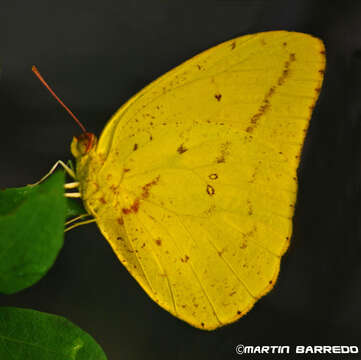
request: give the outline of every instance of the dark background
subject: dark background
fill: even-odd
[[[155,78],[199,52],[228,39],[249,33],[279,29],[293,30],[310,33],[323,39],[327,50],[327,70],[323,90],[310,125],[299,173],[300,184],[293,241],[282,262],[280,277],[273,291],[258,302],[252,311],[236,323],[213,332],[202,332],[173,317],[149,299],[120,263],[94,224],[76,229],[66,235],[65,244],[54,266],[45,278],[31,288],[12,296],[0,296],[0,305],[25,307],[65,316],[95,337],[110,359],[225,359],[242,358],[234,353],[236,344],[257,345],[348,345],[361,345],[361,284],[360,189],[361,45],[361,3],[357,1],[265,1],[226,0],[197,2],[133,0],[109,1],[82,1],[2,1],[0,7],[0,56],[2,67],[0,86],[0,187],[12,187],[34,182],[44,175],[58,159],[66,160],[71,157],[69,147],[72,136],[80,132],[73,121],[47,92],[31,72],[31,66],[35,64],[66,103],[89,129],[99,135],[107,120],[123,102]]]

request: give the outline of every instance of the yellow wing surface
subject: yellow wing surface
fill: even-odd
[[[325,49],[320,40],[306,34],[282,31],[275,31],[244,36],[225,42],[198,55],[172,70],[149,85],[122,106],[106,126],[95,149],[78,161],[77,171],[86,208],[96,217],[98,226],[120,260],[152,299],[175,316],[198,328],[210,330],[235,321],[251,309],[255,302],[273,287],[278,275],[281,257],[289,245],[297,187],[296,172],[303,143],[312,111],[321,88],[325,64]]]

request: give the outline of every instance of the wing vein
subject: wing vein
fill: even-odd
[[[125,230],[127,234],[127,238],[129,243],[141,269],[147,282],[149,287],[153,294],[155,293],[155,292],[147,275],[144,269],[143,263],[142,262],[139,258],[133,244],[128,235],[129,231],[126,230],[126,220],[124,223]],[[129,268],[131,273],[134,271],[129,267]]]
[[[139,112],[144,111],[147,107],[158,99],[166,94],[179,88],[181,88],[202,80],[209,78],[209,75],[200,77],[188,82],[183,83],[182,85],[176,86],[167,91],[163,92],[159,95],[152,98],[130,117],[126,122],[127,123],[122,124],[122,127],[127,126],[127,124],[135,118]],[[250,53],[245,57],[241,59],[230,67],[224,70],[212,75],[215,77],[219,76],[221,74],[226,73],[236,66],[237,66],[259,51],[255,51]],[[144,97],[154,87],[150,85],[154,84],[153,81],[149,86],[149,88],[144,88],[144,93],[141,93],[139,97],[134,101],[136,102],[140,99]],[[155,80],[159,88],[167,79],[169,82],[169,77],[170,73],[166,73],[168,76]],[[129,107],[127,107],[118,119],[116,127],[120,122],[121,118],[129,111]],[[220,62],[224,61],[224,57],[218,61],[208,68],[208,71],[217,66]],[[285,36],[277,38],[277,42],[290,36],[289,34],[285,34]],[[258,38],[254,36],[255,37],[248,39],[251,40]],[[177,66],[174,70],[178,69]]]
[[[151,247],[153,251],[152,252],[157,260],[159,266],[166,277],[168,286],[172,300],[174,311],[175,314],[179,314],[178,313],[176,305],[174,293],[171,285],[167,271],[165,271],[165,269],[161,261],[159,256],[157,255],[153,245],[151,245]],[[148,229],[144,222],[139,221],[143,226],[144,228],[149,234],[154,240],[155,238],[154,234]],[[149,216],[144,209],[143,212]],[[151,243],[151,242],[152,241],[148,242]]]
[[[218,322],[222,325],[222,323],[218,317],[213,304],[210,299],[210,298],[200,280],[192,264],[192,260],[190,259],[185,263],[189,266],[201,289],[204,295],[211,307],[213,311],[215,317]],[[172,239],[180,257],[181,257],[180,249],[179,248],[176,240],[172,234],[168,231],[164,224],[163,224],[155,219],[152,220],[156,222],[157,222],[169,235]],[[192,239],[193,239],[193,237],[184,226],[177,215],[175,213],[175,219],[176,217],[178,221],[181,226],[182,226]]]
[[[229,268],[236,278],[240,283],[245,288],[248,293],[252,298],[256,299],[256,296],[253,295],[250,290],[242,279],[238,277],[237,273],[236,272],[233,268],[228,262],[222,255],[219,255],[219,256]],[[215,238],[214,237],[210,232],[206,230],[204,226],[201,224],[200,226],[208,233],[210,238],[208,238],[207,239],[215,251],[217,256],[220,251],[214,244],[210,239],[211,238]],[[188,233],[190,233],[190,232],[187,228]],[[183,223],[184,227],[186,226]]]
[[[280,258],[281,256],[276,254],[265,246],[261,245],[258,241],[251,237],[249,237],[246,239],[252,242],[259,247],[268,252],[273,256]],[[225,217],[225,218],[229,225],[233,227],[238,232],[242,235],[243,234],[242,232],[236,224],[226,216]],[[215,226],[217,226],[216,224]]]

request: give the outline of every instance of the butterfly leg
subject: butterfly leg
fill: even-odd
[[[65,189],[74,189],[79,187],[79,182],[72,182],[70,183],[66,183],[64,186]],[[69,193],[65,193],[65,197],[72,198],[80,198],[81,196],[80,192],[71,192]]]
[[[66,232],[70,230],[79,226],[81,226],[89,223],[96,222],[96,219],[94,218],[91,219],[78,222],[65,228],[64,232]],[[84,214],[80,216],[82,217],[89,216],[89,214]],[[73,221],[77,221],[74,219],[73,219],[68,222],[68,223]]]
[[[67,193],[63,194],[66,196],[64,197],[73,198],[81,198],[81,193],[79,192],[69,192],[71,193]]]
[[[91,215],[87,213],[83,213],[85,214],[82,214],[71,219],[66,222],[65,223],[66,227],[67,226],[77,221],[86,217],[92,216]]]
[[[35,183],[30,185],[33,186],[34,186],[39,184],[48,178],[56,169],[59,165],[62,166],[62,167],[68,175],[74,179],[76,179],[75,172],[67,165],[62,161],[60,160],[58,160],[53,166],[50,170],[45,176]]]
[[[73,189],[79,187],[79,182],[72,182],[70,183],[66,183],[64,186],[65,189]]]

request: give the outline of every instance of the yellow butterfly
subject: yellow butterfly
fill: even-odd
[[[76,160],[75,184],[67,187],[79,186],[79,193],[89,214],[93,216],[100,230],[122,263],[152,299],[173,315],[198,328],[210,330],[234,322],[251,309],[257,300],[271,290],[278,276],[281,258],[289,245],[297,188],[296,172],[303,143],[312,111],[321,88],[325,66],[325,51],[322,41],[307,34],[282,31],[273,31],[239,37],[216,46],[192,58],[151,83],[120,108],[107,124],[98,141],[94,135],[86,132],[72,141],[71,150]]]

